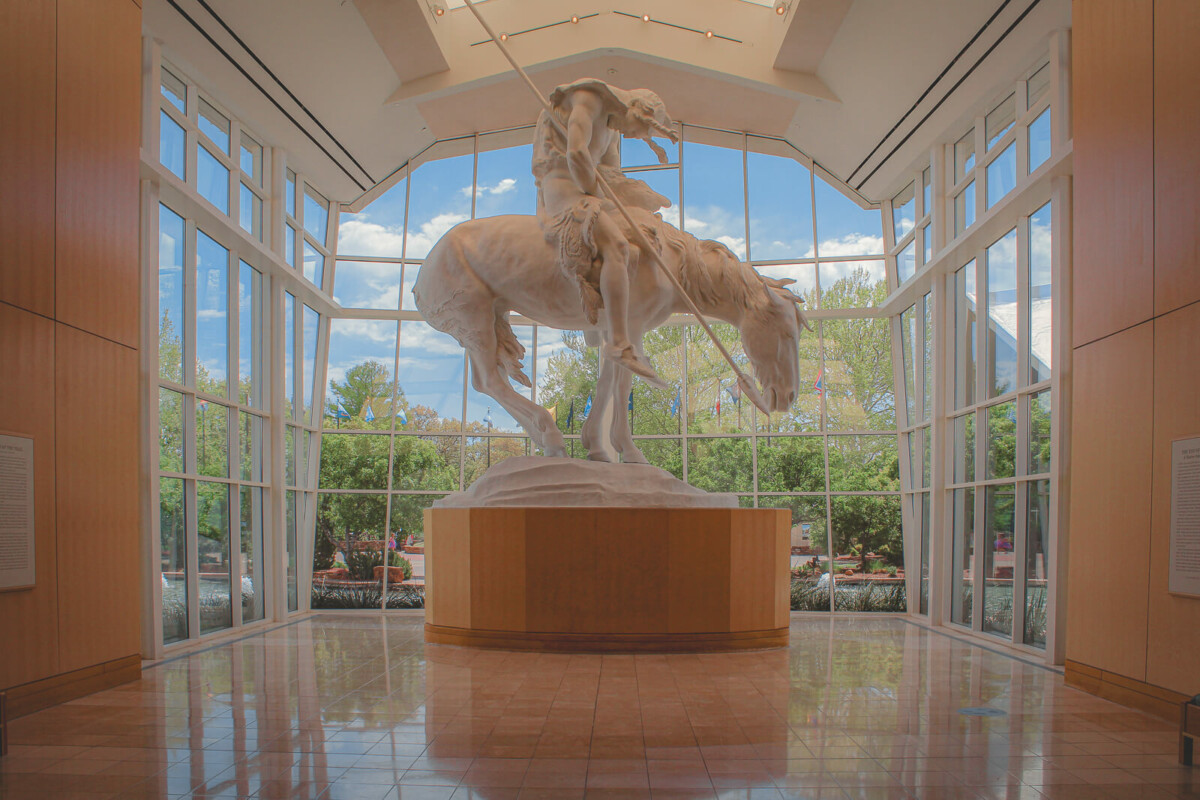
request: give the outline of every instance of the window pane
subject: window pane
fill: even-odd
[[[257,239],[262,240],[262,204],[260,199],[245,183],[241,183],[239,197],[239,224],[241,228]]]
[[[806,560],[816,555],[819,565],[823,562],[827,570],[828,541],[826,535],[826,500],[824,496],[816,497],[776,496],[760,496],[758,506],[762,508],[782,508],[792,511],[791,549]],[[824,610],[828,610],[828,595],[826,601]],[[796,610],[822,610],[820,609],[792,609]]]
[[[1015,486],[987,486],[986,491],[984,571],[986,577],[983,616],[983,630],[1011,636],[1013,616],[1013,578],[1015,566],[1014,534],[1015,528]]]
[[[1047,597],[1050,561],[1047,553],[1049,522],[1050,480],[1040,480],[1025,484],[1027,511],[1025,559],[1024,644],[1044,648],[1047,623]]]
[[[1050,68],[1048,63],[1042,67],[1029,78],[1027,84],[1027,107],[1032,108],[1044,95],[1049,88],[1050,76]]]
[[[328,201],[313,191],[310,187],[306,187],[304,198],[304,229],[320,243],[324,245],[327,239],[328,211]]]
[[[184,128],[174,121],[168,113],[160,110],[160,163],[182,180],[186,180],[186,136]]]
[[[1051,111],[1048,107],[1029,126],[1029,169],[1031,173],[1048,160],[1052,152],[1051,139]]]
[[[187,554],[185,522],[184,480],[176,478],[159,478],[160,541],[163,641],[167,644],[187,638],[188,633],[187,578]]]
[[[959,235],[975,222],[975,182],[970,182],[955,199],[955,236]]]
[[[682,451],[682,441],[678,439],[636,439],[636,444],[651,465],[661,468],[680,480],[683,480]]]
[[[460,436],[396,436],[394,443],[392,488],[396,489],[413,490],[454,491],[459,487]]]
[[[972,412],[954,419],[953,448],[953,464],[952,483],[969,483],[975,481],[975,456],[976,448],[975,413]]]
[[[296,402],[295,381],[295,311],[296,299],[292,294],[284,292],[284,322],[283,326],[284,352],[284,413],[286,418],[292,418]]]
[[[565,433],[575,434],[579,432],[586,417],[584,411],[594,393],[598,372],[597,350],[586,346],[582,331],[561,331],[543,326],[537,326],[538,361],[537,366],[537,394],[539,404],[545,407],[555,406],[557,427]],[[681,425],[680,418],[684,412],[681,402],[674,406],[674,419],[677,426]]]
[[[228,295],[229,251],[201,231],[197,231],[196,296],[196,389],[220,396],[225,396],[230,357],[228,335]]]
[[[620,142],[621,167],[650,166],[657,165],[661,163],[657,154],[643,141],[635,139],[622,138]],[[656,136],[652,140],[664,151],[666,158],[666,163],[678,163],[678,144],[664,137]]]
[[[975,138],[973,127],[957,141],[954,147],[954,171],[953,182],[956,184],[966,177],[975,164]]]
[[[181,112],[186,113],[186,86],[184,82],[164,67],[161,71],[161,92],[164,97]]]
[[[795,282],[787,287],[790,291],[804,300],[803,310],[811,310],[819,307],[816,277],[816,265],[809,263],[804,264],[777,264],[756,266],[755,270],[764,277],[791,280]]]
[[[285,224],[284,246],[285,250],[285,262],[290,266],[296,268],[296,243],[297,231],[291,224]]]
[[[914,238],[897,256],[896,259],[898,279],[901,284],[909,280],[915,275],[916,267],[916,243]]]
[[[266,354],[266,326],[263,317],[262,274],[245,262],[241,260],[239,275],[239,315],[238,319],[239,333],[239,402],[261,408],[265,406],[263,373]]]
[[[697,326],[688,328],[687,352],[688,376],[688,430],[693,433],[748,433],[754,426],[754,413],[752,404],[741,397],[733,371],[704,331]],[[729,324],[712,325],[713,331],[745,372],[750,373],[752,369],[742,352],[738,330]]]
[[[228,214],[230,201],[229,178],[229,170],[204,146],[199,146],[197,157],[198,193],[224,214]]]
[[[823,259],[862,255],[883,255],[882,216],[878,209],[864,209],[821,178],[815,177],[815,191],[817,226],[817,255]]]
[[[184,473],[183,418],[183,398],[180,393],[159,387],[159,460],[158,469],[165,472]]]
[[[1017,385],[1017,279],[1016,248],[1017,238],[1015,229],[987,248],[987,335],[988,397],[994,397],[1015,389]]]
[[[821,262],[819,266],[820,292],[820,304],[822,309],[869,308],[881,304],[888,294],[885,262],[881,260],[864,260],[841,262]]]
[[[377,434],[342,434],[326,432],[322,437],[320,464],[319,488],[327,489],[387,490],[388,476],[389,436]]]
[[[688,441],[688,483],[703,490],[711,492],[752,492],[753,477],[750,442],[749,438],[733,438],[693,438]]]
[[[929,615],[930,552],[930,493],[921,493],[916,503],[920,529],[921,547],[919,585],[919,614]]]
[[[198,120],[199,128],[217,148],[221,152],[227,155],[230,153],[230,120],[219,112],[203,99],[201,99]]]
[[[382,545],[386,538],[387,494],[343,494],[321,493],[318,499],[314,569],[327,569],[339,563],[350,569],[350,580],[369,581],[374,579],[374,568],[382,564]],[[318,563],[323,552],[328,563]],[[378,608],[378,594],[374,605]]]
[[[916,306],[911,306],[901,313],[900,323],[902,363],[905,383],[906,417],[905,425],[913,425],[917,423],[916,372],[916,349],[918,345]]]
[[[424,322],[403,321],[400,328],[399,367],[397,375],[398,391],[409,405],[407,429],[437,432],[458,432],[461,428],[465,358],[462,347],[451,336],[438,332]],[[582,409],[577,407],[577,415]]]
[[[290,169],[286,171],[285,186],[285,212],[295,219],[297,213],[296,206],[296,174]]]
[[[954,368],[955,390],[955,408],[975,404],[977,330],[976,264],[973,260],[955,273],[955,357]]]
[[[831,498],[831,505],[834,547],[838,560],[839,573],[835,575],[835,611],[867,611],[902,612],[906,610],[905,582],[898,572],[904,565],[900,497],[853,496]]]
[[[240,168],[261,188],[263,184],[263,150],[262,145],[243,132],[241,139],[240,156]]]
[[[987,166],[987,207],[990,208],[1015,188],[1016,176],[1016,145],[1014,141]]]
[[[933,230],[932,225],[927,225],[922,228],[921,237],[923,249],[923,263],[928,263],[932,260],[933,252]]]
[[[825,320],[822,325],[825,353],[822,387],[826,401],[827,425],[828,430],[894,430],[896,423],[894,383],[891,355],[890,323],[886,318]]]
[[[324,255],[320,253],[305,239],[303,246],[303,276],[319,288],[323,285]]]
[[[240,589],[243,624],[264,618],[265,606],[264,549],[264,520],[263,489],[258,487],[241,486],[240,491],[241,535],[240,540]]]
[[[453,226],[470,218],[471,208],[471,189],[473,182],[473,155],[467,154],[432,160],[422,164],[413,171],[411,177],[407,235],[405,255],[409,258],[424,258],[435,243]],[[528,175],[528,165],[522,175]],[[396,256],[395,251],[386,254]]]
[[[160,203],[159,212],[159,248],[158,295],[159,330],[159,377],[178,383],[183,383],[183,354],[182,339],[184,316],[184,219]]]
[[[987,149],[990,151],[1000,138],[1012,128],[1016,118],[1015,94],[1010,94],[985,117],[985,129],[987,140]]]
[[[485,150],[491,137],[483,136],[480,140],[476,181],[475,217],[480,218],[506,214],[536,214],[536,186],[530,172],[532,145]]]
[[[317,425],[318,419],[313,408],[313,402],[316,379],[316,356],[320,319],[319,313],[305,304],[303,310],[304,315],[303,322],[303,373],[301,377],[304,395],[304,415],[310,424]]]
[[[741,136],[686,127],[683,148],[683,189],[684,229],[702,239],[711,239],[723,243],[742,259],[747,257]]]
[[[975,489],[958,489],[953,491],[952,510],[953,550],[951,569],[951,621],[970,626],[972,619],[973,602],[974,512]]]
[[[826,491],[825,478],[825,459],[823,437],[817,436],[758,438],[758,479],[760,492],[822,492]]]
[[[1034,383],[1049,379],[1052,375],[1052,250],[1053,238],[1051,204],[1047,203],[1030,217],[1029,270],[1029,290],[1030,306],[1028,310],[1029,326],[1029,382]]]
[[[337,251],[340,256],[378,256],[400,258],[403,253],[403,240],[407,193],[407,178],[400,180],[372,202],[359,214],[345,213],[340,214]]]
[[[288,611],[298,611],[297,562],[297,527],[298,515],[301,511],[302,499],[298,497],[300,493],[294,490],[290,490],[285,493],[285,544],[287,559],[287,577]]]
[[[831,491],[899,491],[899,467],[896,435],[877,435],[847,436],[828,436],[829,479]]]
[[[892,199],[894,233],[894,237],[897,242],[913,229],[915,222],[915,186],[911,182]]]
[[[932,194],[931,169],[927,166],[922,173],[922,185],[923,199],[922,216],[926,216],[932,213]]]
[[[990,479],[1014,477],[1015,473],[1016,417],[1016,405],[1013,400],[986,409],[986,436],[988,445],[986,478]]]
[[[1027,468],[1029,474],[1047,473],[1051,469],[1051,392],[1047,390],[1030,396],[1028,400],[1030,436]]]
[[[467,402],[466,431],[473,433],[504,433],[523,434],[523,430],[516,420],[493,398],[476,390],[473,384],[469,383],[467,389]],[[518,343],[524,351],[520,363],[521,371],[532,380],[533,336],[533,325],[513,325],[512,329]],[[513,390],[526,399],[531,399],[532,391],[509,377],[508,383]]]
[[[227,407],[201,399],[197,399],[195,420],[196,438],[197,472],[201,475],[211,477],[229,477],[228,425],[229,411]]]
[[[393,385],[393,369],[397,336],[397,323],[390,321],[332,319],[331,323],[327,373],[328,385],[325,410],[325,427],[376,430],[385,430],[391,428]],[[417,414],[401,393],[398,407],[406,410],[406,418],[411,422]]]
[[[636,435],[682,434],[682,410],[684,339],[688,328],[681,325],[669,325],[647,333],[643,338],[643,348],[662,379],[669,384],[666,390],[655,389],[639,379],[633,382],[632,399],[626,403],[622,410],[629,415],[632,433]],[[642,440],[639,446],[649,458],[645,446],[651,444],[650,440]],[[726,399],[734,399],[726,387]],[[750,406],[747,400],[742,406],[748,411]],[[554,413],[561,414],[563,410],[559,406]],[[540,402],[544,407],[555,404]]]
[[[770,152],[779,148],[775,142],[750,137],[747,158],[751,256],[757,260],[774,260],[813,257],[812,214],[812,190],[809,170],[794,158]],[[767,152],[752,152],[757,149]]]
[[[924,330],[924,345],[922,355],[923,364],[924,384],[922,395],[922,419],[930,419],[932,415],[934,384],[934,367],[933,360],[934,338],[934,306],[933,293],[924,295],[922,309],[922,322]]]
[[[243,411],[239,413],[240,473],[242,481],[263,482],[267,480],[268,471],[265,462],[268,451],[263,432],[264,422],[262,417]]]
[[[230,627],[232,623],[230,584],[230,542],[229,485],[221,483],[197,481],[200,629],[202,634]]]
[[[423,511],[445,495],[439,494],[393,494],[392,500],[390,526],[398,546],[422,546],[425,544]],[[425,579],[425,554],[421,553],[404,556],[413,564],[413,579],[420,580]],[[409,536],[413,542],[409,545]]]
[[[335,301],[344,308],[379,309],[394,310],[398,308],[403,265],[394,263],[350,261],[337,260],[333,293]]]

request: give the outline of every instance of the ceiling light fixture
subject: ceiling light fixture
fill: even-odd
[[[569,19],[571,23],[576,24],[579,22],[579,17],[576,15],[571,15],[573,16]]]
[[[705,31],[705,37],[710,39],[713,38],[714,34],[712,30],[709,30]]]
[[[786,14],[788,10],[788,4],[783,0],[778,0],[775,4],[774,9],[776,14],[782,16]]]
[[[507,41],[509,37],[509,34],[505,32],[501,32],[499,37],[501,41]]]
[[[646,14],[643,14],[642,18],[643,22],[649,22],[651,19],[650,15]]]
[[[439,17],[444,16],[445,12],[445,8],[440,5],[434,5],[434,14]]]

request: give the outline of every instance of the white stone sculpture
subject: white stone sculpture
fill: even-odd
[[[581,440],[592,461],[647,463],[632,437],[623,399],[629,395],[634,372],[655,385],[663,385],[642,351],[642,336],[688,306],[660,270],[633,243],[612,202],[596,196],[596,173],[600,171],[673,274],[703,314],[736,326],[770,411],[784,412],[796,398],[799,385],[798,341],[801,327],[808,327],[788,281],[763,278],[719,242],[699,240],[667,223],[656,212],[670,201],[620,171],[616,148],[619,134],[650,142],[663,161],[665,155],[651,139],[654,134],[675,136],[661,101],[649,90],[624,91],[590,78],[557,88],[550,99],[569,135],[566,143],[542,113],[535,138],[533,170],[538,181],[538,216],[507,215],[463,222],[448,231],[427,255],[413,291],[416,305],[431,326],[454,337],[469,352],[473,387],[493,398],[516,419],[546,456],[565,456],[563,437],[549,411],[513,390],[508,379],[531,386],[519,363],[525,354],[508,321],[510,310],[553,328],[584,331],[590,345],[602,347],[594,406],[581,431]]]

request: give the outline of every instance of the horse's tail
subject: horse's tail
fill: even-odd
[[[508,312],[497,310],[494,319],[494,327],[496,342],[496,362],[501,371],[527,388],[532,388],[532,384],[529,378],[522,370],[521,361],[525,353],[525,349],[516,336],[508,320]]]

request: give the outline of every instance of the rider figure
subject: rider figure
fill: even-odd
[[[599,186],[597,174],[602,175],[630,212],[652,226],[653,214],[671,202],[641,181],[627,178],[620,169],[619,136],[641,139],[653,149],[662,164],[667,154],[650,138],[656,134],[677,142],[678,138],[660,97],[646,89],[622,90],[597,79],[584,79],[555,88],[549,99],[557,117],[567,133],[565,140],[543,109],[536,128],[532,168],[538,187],[538,216],[548,241],[557,247],[560,268],[577,281],[588,320],[596,325],[603,310],[608,338],[600,353],[657,386],[666,386],[631,341],[628,329],[628,303],[630,276],[638,254],[630,242],[627,224]]]

